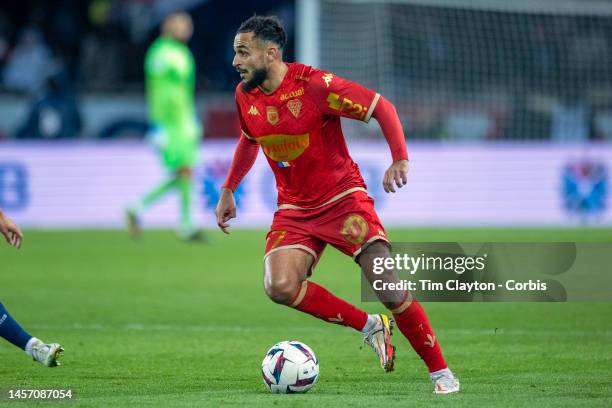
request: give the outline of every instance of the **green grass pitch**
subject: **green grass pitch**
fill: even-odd
[[[146,231],[142,242],[132,243],[122,231],[27,231],[21,252],[0,245],[0,300],[31,334],[63,344],[66,349],[62,367],[50,370],[28,360],[23,352],[0,340],[0,389],[17,388],[73,388],[76,396],[75,406],[101,407],[250,406],[308,407],[481,406],[612,406],[612,303],[518,303],[424,304],[451,367],[462,381],[462,393],[449,396],[433,396],[425,367],[398,331],[394,337],[398,349],[395,372],[384,374],[371,350],[361,347],[361,336],[350,329],[325,323],[267,300],[262,288],[262,254],[265,232],[242,230],[228,236],[211,231],[209,245],[183,244],[170,231]],[[265,390],[260,374],[260,363],[268,346],[285,339],[297,339],[311,346],[319,357],[321,370],[317,385],[306,395],[271,395]],[[554,230],[464,229],[390,230],[391,239],[398,241],[612,241],[612,231],[601,229]],[[328,247],[312,279],[352,302],[359,302],[359,271],[350,259]],[[377,303],[360,304],[369,312],[384,311]],[[0,406],[27,406],[5,399]]]

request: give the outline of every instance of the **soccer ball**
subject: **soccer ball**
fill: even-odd
[[[319,366],[318,361],[312,349],[303,343],[294,340],[292,341],[285,341],[275,344],[269,349],[264,358],[262,364],[262,374],[264,383],[272,393],[284,394],[291,393],[302,393],[306,392],[313,386],[317,379],[319,374]]]

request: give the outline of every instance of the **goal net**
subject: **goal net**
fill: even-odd
[[[305,48],[316,47],[314,64],[377,90],[395,103],[409,138],[465,140],[491,140],[524,139],[579,141],[595,139],[612,139],[612,2],[605,0],[356,0],[318,0],[315,41],[301,41]],[[362,128],[348,128],[352,136],[368,134]]]

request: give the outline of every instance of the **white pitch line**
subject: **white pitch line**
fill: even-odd
[[[106,325],[95,323],[75,323],[71,325],[30,325],[34,330],[49,330],[60,331],[65,330],[88,331],[133,331],[176,332],[186,331],[191,332],[269,332],[275,330],[268,327],[240,325],[181,325],[165,324],[131,323],[120,325]],[[447,329],[441,328],[435,331],[449,335],[481,335],[501,336],[505,335],[522,336],[536,335],[557,336],[561,334],[565,336],[588,336],[592,337],[603,336],[612,337],[612,330],[566,330],[562,328],[556,330],[544,329],[505,329],[501,328],[479,329]],[[301,332],[305,333],[316,332],[325,332],[329,331],[329,326],[323,325],[319,327],[304,327],[296,326],[284,330],[288,332]]]

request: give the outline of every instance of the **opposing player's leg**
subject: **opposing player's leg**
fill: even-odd
[[[31,356],[33,360],[37,361],[48,367],[55,367],[60,365],[59,358],[65,349],[58,343],[45,343],[39,339],[33,337],[26,347],[26,353]]]
[[[12,317],[8,312],[2,303],[0,303],[0,337],[1,337],[18,347],[24,350],[28,341],[32,338]]]
[[[0,302],[0,336],[26,352],[31,357],[35,360],[49,367],[53,367],[59,365],[58,359],[60,355],[64,350],[59,344],[55,343],[45,344],[40,340],[28,334],[11,316],[5,308]]]
[[[459,382],[449,369],[442,354],[439,344],[423,309],[417,300],[412,298],[408,291],[394,291],[375,291],[380,300],[393,314],[397,326],[427,366],[430,373],[430,377],[434,385],[434,392],[440,394],[459,392]],[[387,270],[381,274],[374,274],[374,258],[386,258],[391,256],[388,243],[380,241],[375,241],[362,250],[358,258],[363,273],[371,285],[376,279],[386,283],[399,283],[399,278],[394,270]]]

